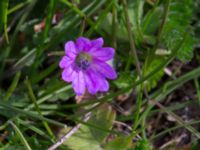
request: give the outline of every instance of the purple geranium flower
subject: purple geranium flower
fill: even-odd
[[[72,82],[72,86],[77,95],[81,95],[85,93],[86,88],[90,94],[95,94],[99,91],[100,91],[104,92],[109,90],[109,84],[106,78],[111,79],[116,79],[117,76],[115,70],[108,64],[106,62],[114,57],[115,50],[113,48],[109,47],[102,47],[104,42],[102,37],[94,40],[90,40],[86,38],[82,37],[81,37],[77,39],[75,43],[72,41],[68,41],[65,45],[65,55],[61,60],[59,64],[60,68],[64,69],[63,70],[62,75],[62,79],[67,82]]]

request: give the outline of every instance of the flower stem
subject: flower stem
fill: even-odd
[[[131,27],[131,25],[128,13],[128,9],[127,2],[126,0],[122,0],[124,6],[124,10],[126,22],[128,24],[126,24],[127,26],[128,36],[131,48],[132,53],[134,57],[134,61],[136,62],[134,62],[136,66],[137,72],[140,78],[142,74],[141,71],[139,60],[138,58],[136,49],[134,41],[132,34]]]
[[[131,50],[135,59],[134,59],[135,61],[136,69],[139,76],[139,79],[143,78],[142,77],[142,72],[140,67],[140,63],[138,57],[136,48],[132,34],[131,27],[130,19],[129,19],[127,2],[126,0],[122,0],[124,7],[125,19],[126,19],[128,35],[131,48]],[[142,99],[143,95],[142,92],[144,88],[144,93],[147,99],[149,99],[149,96],[147,91],[145,85],[143,85],[143,82],[139,87],[139,92],[137,102],[136,101],[137,108],[134,121],[133,127],[133,131],[136,130],[137,126],[137,122],[139,119],[140,112],[142,105]],[[143,135],[145,135],[145,129],[143,126],[142,129]],[[146,136],[142,137],[145,138],[145,137]]]

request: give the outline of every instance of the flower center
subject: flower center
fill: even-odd
[[[80,68],[82,70],[86,70],[90,65],[92,58],[91,56],[86,53],[82,52],[81,53],[80,52],[76,58],[75,62],[79,69]]]

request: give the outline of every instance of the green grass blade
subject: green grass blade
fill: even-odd
[[[4,108],[2,109],[6,109],[7,111],[11,111],[11,110],[15,112],[20,114],[20,115],[32,117],[39,120],[48,122],[55,125],[62,127],[66,127],[67,126],[63,123],[47,118],[46,117],[40,116],[37,114],[30,111],[25,110],[14,107],[2,101],[0,101],[0,105]],[[15,118],[10,118],[13,119]]]
[[[21,72],[20,72],[16,73],[16,74],[7,92],[6,93],[5,97],[4,98],[5,101],[9,100],[10,97],[16,88],[18,84],[21,74]]]
[[[5,50],[3,54],[3,59],[4,59],[8,58],[11,52],[11,49],[12,51],[14,45],[17,40],[16,41],[17,34],[19,31],[19,29],[24,22],[27,18],[29,15],[31,11],[35,5],[37,1],[38,0],[33,0],[31,1],[30,2],[30,3],[24,10],[25,13],[23,15],[17,25],[11,39],[11,43],[9,45]],[[0,63],[0,72],[3,72],[5,66],[5,62],[4,61],[1,65]]]
[[[8,9],[9,1],[7,0],[1,0],[0,3],[0,32],[2,28],[4,29],[4,33],[6,40],[7,43],[9,43],[9,40],[7,30],[7,21]]]
[[[172,92],[180,87],[187,82],[195,78],[196,78],[200,77],[200,67],[180,77],[173,81],[169,82],[168,82],[161,88],[159,90],[155,92],[151,95],[150,94],[151,99],[155,99],[154,100],[159,102],[160,101],[165,98],[168,94],[172,93]],[[149,113],[153,107],[152,105],[149,105],[141,116],[140,119],[137,124],[139,125],[139,124],[142,120],[143,119],[148,116]]]
[[[29,129],[33,131],[39,135],[50,140],[52,139],[42,130],[33,125],[30,125],[32,124],[19,118],[18,119],[20,123],[21,124]]]
[[[51,65],[46,69],[41,72],[40,72],[38,76],[31,76],[33,77],[29,79],[33,82],[31,83],[36,83],[42,80],[43,79],[58,68],[58,63],[57,62]]]
[[[32,150],[27,141],[18,127],[11,121],[9,123],[11,124],[15,131],[17,135],[21,141],[24,146],[26,150]]]
[[[198,98],[199,106],[200,104],[200,88],[199,83],[197,78],[195,78],[194,81],[197,94]]]
[[[32,87],[28,79],[26,79],[25,82],[26,86],[27,86],[30,97],[33,102],[34,106],[35,106],[36,110],[41,117],[42,115],[42,114],[38,105],[37,102],[36,98],[33,92]],[[51,129],[48,124],[44,119],[42,122],[47,131],[54,141],[55,137]]]
[[[28,4],[28,1],[24,2],[22,2],[16,5],[8,10],[8,15],[9,15],[24,7],[24,6]]]
[[[180,124],[174,127],[170,128],[167,129],[157,134],[152,136],[151,138],[150,136],[150,140],[155,140],[153,139],[159,138],[165,134],[173,131],[177,129],[182,127],[187,126],[198,124],[200,123],[200,120],[197,120],[193,121],[183,124],[180,125]]]
[[[51,26],[52,22],[52,20],[55,9],[57,1],[58,0],[50,0],[47,13],[48,14],[47,17],[45,24],[44,35],[43,41],[44,40],[48,37],[49,30]]]
[[[99,26],[100,24],[108,14],[112,8],[112,7],[114,4],[113,0],[107,4],[107,6],[102,12],[99,16],[98,18],[88,31],[87,30],[86,36],[91,36],[93,32],[93,31],[97,31],[99,33],[103,36],[106,37],[105,33],[103,33],[103,32],[99,30]]]
[[[200,133],[197,131],[199,130],[197,130],[190,125],[188,125],[185,121],[181,120],[183,119],[177,115],[173,112],[167,109],[161,104],[160,103],[153,100],[150,101],[154,104],[152,105],[154,105],[158,106],[161,110],[174,118],[178,124],[183,125],[184,125],[184,129],[185,128],[192,133],[199,139],[200,139]]]

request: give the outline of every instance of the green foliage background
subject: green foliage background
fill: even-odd
[[[82,124],[79,130],[67,141],[58,149],[83,150],[148,150],[153,149],[153,139],[160,134],[156,133],[149,137],[146,134],[146,127],[147,121],[153,111],[153,105],[148,102],[143,91],[146,89],[149,94],[149,98],[159,102],[163,100],[177,89],[190,80],[196,80],[197,86],[200,73],[200,67],[196,68],[174,79],[168,78],[163,81],[163,76],[165,75],[164,68],[175,60],[179,60],[183,63],[188,63],[195,57],[199,58],[199,56],[194,56],[194,49],[199,43],[199,36],[200,32],[199,19],[200,14],[198,10],[200,3],[194,0],[167,0],[163,1],[155,0],[86,0],[82,1],[78,0],[50,0],[46,1],[34,0],[0,0],[0,7],[0,124],[0,131],[2,135],[6,134],[6,137],[0,140],[0,146],[2,150],[23,149],[46,149],[56,142],[60,137],[78,123]],[[103,37],[106,45],[113,46],[116,50],[116,56],[112,63],[118,74],[118,80],[110,82],[110,90],[106,93],[102,95],[98,95],[98,99],[94,100],[89,100],[80,104],[76,104],[74,100],[75,96],[70,84],[63,83],[60,78],[61,71],[58,66],[59,61],[63,53],[63,46],[66,41],[75,39],[80,36],[84,36],[93,39],[99,37]],[[137,98],[137,102],[132,107],[130,114],[127,116],[118,113],[110,106],[116,103],[116,97],[120,95],[131,95],[132,91],[136,92]],[[125,123],[129,122],[132,130],[127,134],[117,130],[114,125],[117,121]],[[137,72],[136,65],[136,58],[132,51],[131,43],[134,43],[140,63],[141,75]],[[199,134],[190,124],[188,127],[184,127],[198,138]],[[82,118],[87,112],[91,112],[92,116],[88,122],[83,122]],[[35,27],[45,24],[38,33],[36,32]],[[51,23],[56,14],[57,19],[56,23]],[[180,105],[176,109],[186,106],[187,104]],[[167,108],[166,113],[172,112],[170,108]],[[130,33],[133,38],[133,42],[128,35]],[[178,121],[178,125],[184,124],[184,122]],[[128,20],[126,17],[126,10],[128,13]],[[139,111],[144,106],[145,110]],[[128,27],[130,22],[131,31]],[[137,135],[141,136],[137,140]],[[162,80],[162,85],[159,84]]]

